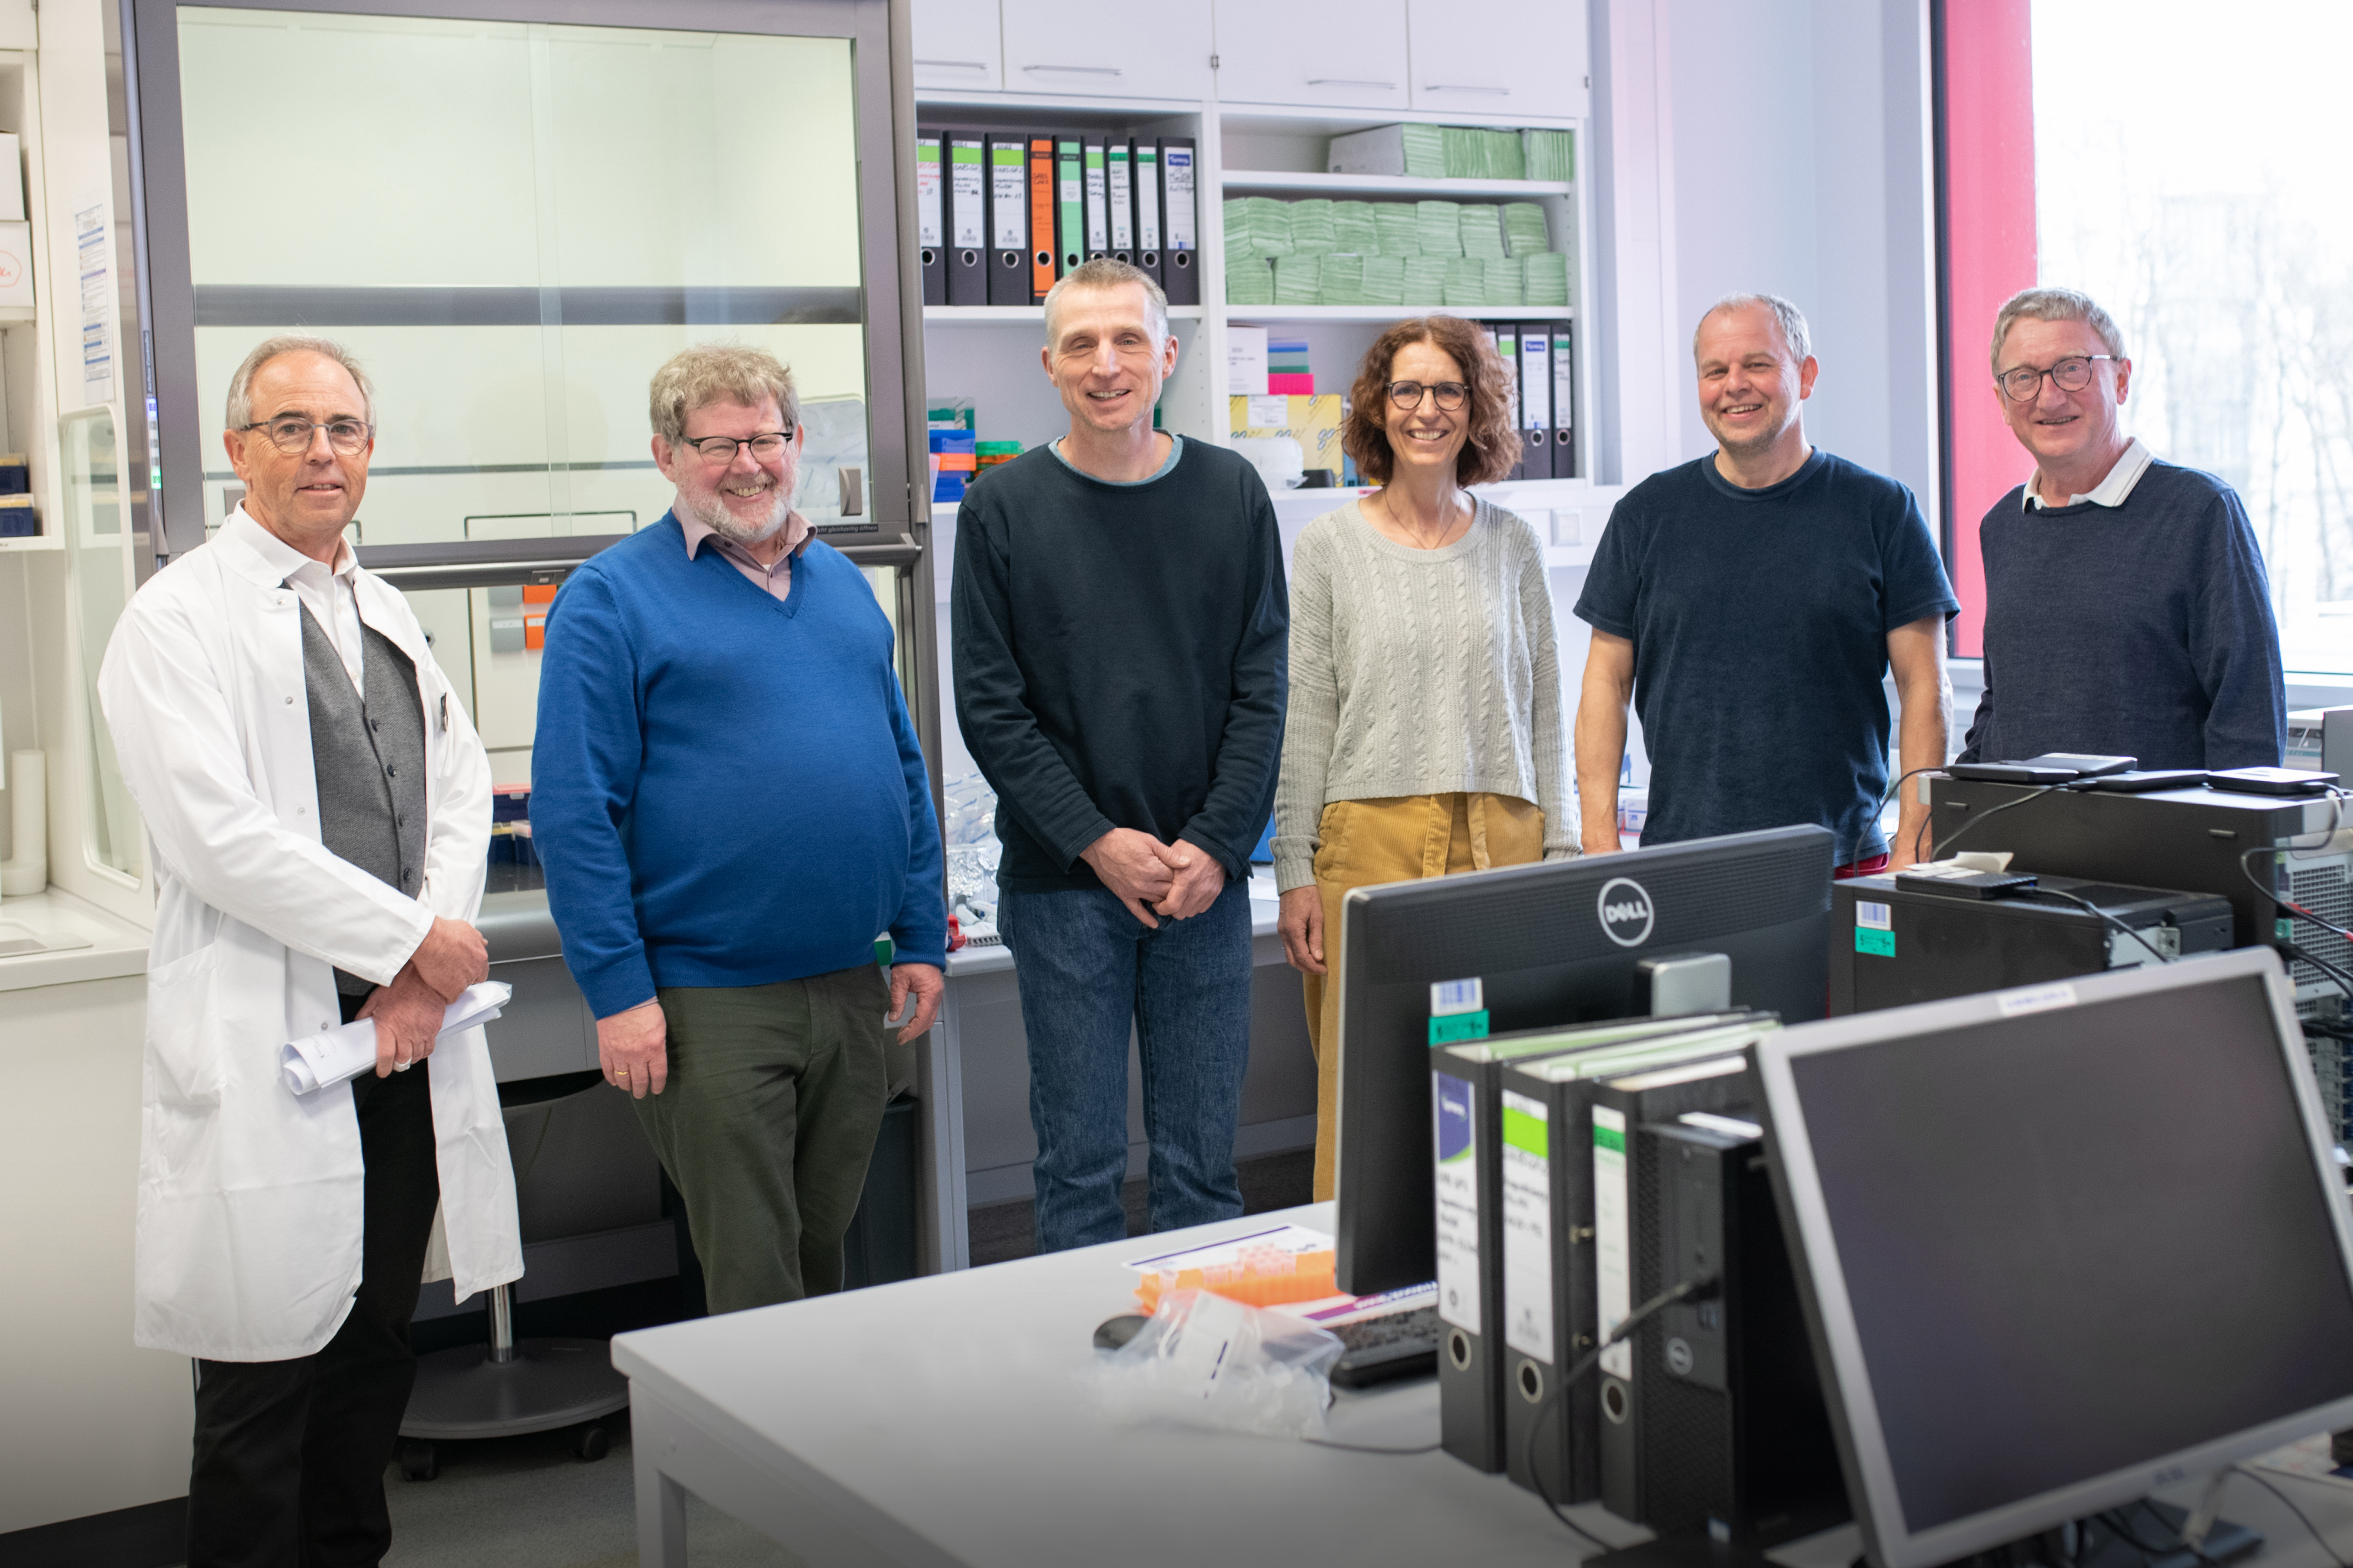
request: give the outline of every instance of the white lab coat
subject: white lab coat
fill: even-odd
[[[124,776],[149,830],[159,895],[150,963],[135,1247],[135,1343],[196,1357],[239,1362],[289,1359],[322,1350],[346,1316],[362,1275],[364,1163],[352,1096],[338,1089],[297,1098],[279,1077],[284,1042],[340,1022],[333,968],[388,984],[438,916],[471,921],[484,889],[491,781],[484,750],[401,595],[361,569],[353,581],[359,615],[413,660],[425,714],[428,832],[423,889],[412,900],[322,846],[298,595],[233,527],[171,564],[139,590],[120,619],[102,664],[98,690]],[[479,1028],[440,1041],[428,1060],[442,1207],[427,1279],[451,1278],[460,1298],[522,1274],[512,1173],[484,1032]]]

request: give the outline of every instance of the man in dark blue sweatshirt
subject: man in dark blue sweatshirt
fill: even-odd
[[[2282,763],[2285,718],[2282,662],[2263,561],[2240,497],[2217,477],[2162,461],[2119,426],[2133,370],[2114,320],[2084,294],[2047,287],[2018,293],[1999,312],[1991,346],[1995,392],[2010,427],[2036,465],[2031,479],[1995,504],[1979,527],[1986,587],[1983,694],[1960,761],[2020,760],[2055,751],[2136,756],[2141,767],[2223,769]]]
[[[863,575],[790,508],[802,438],[790,373],[757,349],[704,344],[674,356],[651,384],[652,456],[678,490],[670,513],[575,571],[550,610],[539,690],[531,817],[567,964],[596,1016],[600,1062],[609,1082],[631,1094],[649,1139],[683,1199],[712,1311],[730,1311],[839,1289],[844,1236],[860,1194],[886,1098],[885,1019],[913,999],[902,1040],[928,1028],[942,993],[945,942],[942,848],[923,760],[894,674],[893,634]],[[875,940],[887,931],[897,949],[887,982],[875,961]]]
[[[1121,1191],[1127,1157],[1127,1048],[1132,1023],[1140,1047],[1150,1153],[1149,1217],[1155,1231],[1235,1216],[1243,1211],[1231,1155],[1250,1045],[1251,939],[1247,860],[1271,812],[1280,752],[1287,666],[1287,595],[1272,507],[1257,472],[1230,451],[1155,431],[1152,410],[1177,354],[1161,289],[1138,269],[1105,258],[1073,270],[1048,297],[1044,366],[1071,416],[1069,435],[991,471],[970,489],[959,514],[952,605],[957,719],[968,750],[997,796],[1001,931],[1015,954],[1031,1073],[1036,1221],[1041,1251],[1124,1237]]]

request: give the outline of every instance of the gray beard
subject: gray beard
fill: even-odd
[[[696,518],[725,540],[743,545],[760,543],[773,537],[785,526],[790,512],[789,499],[779,485],[776,492],[776,503],[770,517],[764,524],[748,525],[737,520],[718,494],[712,494],[706,502],[688,502],[688,509]]]

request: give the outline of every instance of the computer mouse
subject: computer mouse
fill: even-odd
[[[1123,1314],[1106,1320],[1096,1328],[1093,1336],[1093,1344],[1098,1350],[1114,1352],[1125,1346],[1150,1320],[1146,1317],[1135,1314]]]

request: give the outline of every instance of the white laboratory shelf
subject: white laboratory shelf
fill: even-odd
[[[1575,187],[1568,182],[1383,175],[1229,169],[1221,177],[1225,192],[1291,192],[1337,197],[1391,195],[1435,198],[1482,197],[1530,200],[1547,195],[1569,195]]]
[[[27,537],[18,536],[0,537],[0,553],[58,551],[63,550],[63,540],[60,534],[49,533]]]
[[[923,310],[925,323],[968,324],[997,322],[1042,323],[1044,316],[1043,305],[1021,306],[949,306],[925,305]],[[1200,320],[1204,309],[1197,305],[1169,307],[1168,313],[1171,320]]]
[[[1575,307],[1536,307],[1523,305],[1449,306],[1445,305],[1366,306],[1228,305],[1223,308],[1228,320],[1238,323],[1392,322],[1436,314],[1452,315],[1472,320],[1521,321],[1574,321]]]

